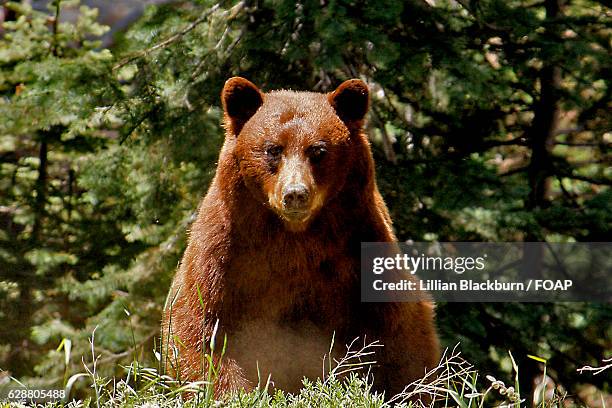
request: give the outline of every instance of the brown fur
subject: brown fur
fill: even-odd
[[[227,133],[215,177],[200,207],[198,216],[192,227],[187,248],[169,294],[163,324],[165,341],[170,330],[170,344],[179,350],[178,362],[169,356],[170,363],[183,379],[201,379],[207,371],[201,356],[203,340],[206,349],[218,319],[217,354],[227,334],[227,347],[216,386],[217,394],[257,385],[259,372],[263,383],[270,373],[274,386],[289,391],[299,390],[303,376],[312,378],[322,375],[324,357],[335,332],[337,354],[343,354],[341,347],[357,337],[380,340],[384,345],[377,353],[378,366],[374,370],[375,386],[393,394],[437,364],[438,344],[433,322],[433,305],[428,301],[409,303],[361,303],[360,298],[360,242],[395,242],[388,211],[376,186],[373,161],[369,144],[361,129],[368,106],[368,89],[360,80],[347,81],[331,94],[285,91],[262,93],[246,79],[232,78],[226,83],[222,95]],[[284,211],[283,188],[297,181],[304,183],[310,193],[307,210],[295,216]],[[308,146],[325,142],[326,154],[317,165],[307,156]],[[276,162],[271,161],[266,145],[271,141],[283,147],[282,157]]]

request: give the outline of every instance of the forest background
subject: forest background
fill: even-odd
[[[445,0],[371,1],[315,0],[176,1],[142,7],[129,23],[109,29],[97,21],[97,11],[73,0],[55,1],[45,5],[0,0],[0,226],[0,379],[10,376],[52,387],[64,381],[62,338],[73,342],[68,372],[82,372],[81,356],[89,351],[88,339],[96,326],[96,345],[102,356],[100,370],[113,374],[136,352],[143,361],[152,361],[164,298],[186,242],[186,232],[213,174],[223,136],[219,94],[226,78],[243,75],[265,90],[284,88],[329,92],[347,78],[360,77],[369,83],[373,100],[366,130],[374,149],[379,186],[392,214],[399,239],[418,241],[523,241],[580,242],[609,241],[612,222],[611,107],[610,99],[612,10],[608,1],[574,0]],[[612,352],[612,305],[603,303],[441,303],[437,309],[439,330],[445,347],[461,342],[461,351],[480,371],[510,378],[511,364],[506,351],[511,350],[520,366],[524,390],[542,375],[542,364],[527,357],[529,353],[546,359],[548,380],[578,401],[593,403],[594,390],[610,391],[610,376],[578,373],[578,367],[601,364]]]

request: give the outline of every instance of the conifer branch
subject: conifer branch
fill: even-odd
[[[137,59],[142,58],[157,50],[164,48],[180,39],[193,30],[199,25],[206,21],[210,15],[211,15],[220,8],[223,2],[219,2],[207,10],[198,18],[186,27],[157,44],[144,50],[138,52],[121,61],[113,67],[114,71],[132,62]]]

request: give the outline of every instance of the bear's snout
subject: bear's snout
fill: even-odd
[[[282,202],[284,210],[289,213],[302,213],[308,209],[309,201],[310,194],[308,188],[302,183],[295,183],[286,186],[283,190],[282,197]]]

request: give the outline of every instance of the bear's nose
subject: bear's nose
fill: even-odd
[[[304,210],[308,203],[309,193],[307,187],[303,184],[293,184],[286,187],[283,192],[283,205],[286,210]]]

